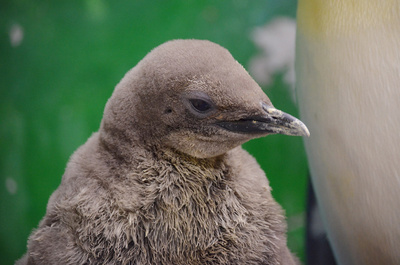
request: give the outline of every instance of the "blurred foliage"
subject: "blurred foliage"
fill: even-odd
[[[11,264],[25,252],[28,235],[44,215],[48,198],[59,184],[69,156],[99,127],[104,106],[114,87],[127,71],[154,47],[170,39],[183,38],[207,39],[220,44],[230,50],[234,57],[245,66],[256,50],[250,39],[250,34],[254,27],[263,25],[277,15],[295,17],[296,0],[208,1],[144,1],[66,0],[54,1],[33,1],[15,0],[0,2],[0,211],[0,264]],[[273,188],[273,195],[286,210],[289,223],[289,247],[304,260],[304,204],[307,168],[301,137],[270,136],[248,142],[245,146],[256,158],[266,172]],[[278,74],[273,85],[265,89],[275,106],[296,116],[297,111],[288,91]]]

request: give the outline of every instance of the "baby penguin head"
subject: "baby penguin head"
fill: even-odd
[[[140,145],[151,148],[163,148],[172,149],[199,158],[213,157],[224,153],[250,139],[276,133],[302,136],[309,135],[307,128],[300,120],[274,108],[269,99],[247,72],[232,56],[226,49],[212,42],[200,40],[175,40],[163,44],[153,50],[136,66],[128,72],[118,85],[106,106],[100,132],[113,138],[120,138],[121,143],[132,145]]]

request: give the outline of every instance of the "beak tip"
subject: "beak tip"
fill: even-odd
[[[292,131],[293,135],[298,136],[304,136],[309,137],[310,133],[307,127],[303,122],[296,118],[284,112],[273,107],[268,107],[270,106],[263,105],[263,107],[264,111],[268,113],[268,115],[269,115],[280,118],[284,117],[288,120],[290,121],[288,125],[293,130],[294,128],[294,131]],[[290,135],[291,135],[291,133],[286,133]]]
[[[305,135],[303,136],[310,137],[310,133],[308,129],[306,127]]]
[[[299,122],[298,127],[300,132],[299,135],[300,136],[310,137],[310,133],[307,127],[302,121],[298,120],[298,124]]]

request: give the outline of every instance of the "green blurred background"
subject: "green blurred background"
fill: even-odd
[[[77,1],[73,0],[51,1],[3,0],[0,4],[0,218],[0,264],[11,264],[25,252],[28,235],[44,215],[48,198],[59,184],[69,157],[92,133],[98,130],[104,106],[114,87],[128,70],[132,67],[154,47],[170,39],[183,38],[209,39],[226,47],[240,63],[247,67],[251,57],[259,52],[249,36],[254,29],[267,23],[277,16],[295,17],[297,2],[293,0],[179,1],[115,1],[95,0]],[[274,197],[285,208],[289,223],[288,242],[290,249],[304,261],[305,192],[308,168],[301,138],[274,135],[246,143],[245,148],[256,157],[270,179]],[[298,117],[297,109],[291,98],[291,93],[282,80],[282,74],[277,74],[270,86],[263,87],[276,107]]]

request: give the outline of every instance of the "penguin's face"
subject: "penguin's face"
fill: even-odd
[[[297,119],[285,113],[274,108],[268,98],[257,84],[245,72],[240,75],[233,76],[227,78],[219,73],[209,73],[204,77],[191,78],[188,85],[183,88],[171,90],[164,98],[158,120],[164,123],[159,125],[164,133],[162,143],[181,152],[200,158],[213,157],[222,154],[251,139],[271,134],[302,135],[309,135],[308,131],[305,125]],[[245,71],[239,64],[239,70]],[[246,80],[234,80],[244,78]]]
[[[291,135],[309,135],[308,130],[302,122],[287,114],[275,109],[268,98],[247,72],[232,56],[227,50],[216,44],[207,41],[191,40],[178,40],[165,43],[151,52],[121,80],[112,97],[107,104],[104,114],[101,131],[113,137],[118,136],[126,142],[159,148],[171,148],[198,158],[214,157],[220,155],[253,138],[276,133]]]

